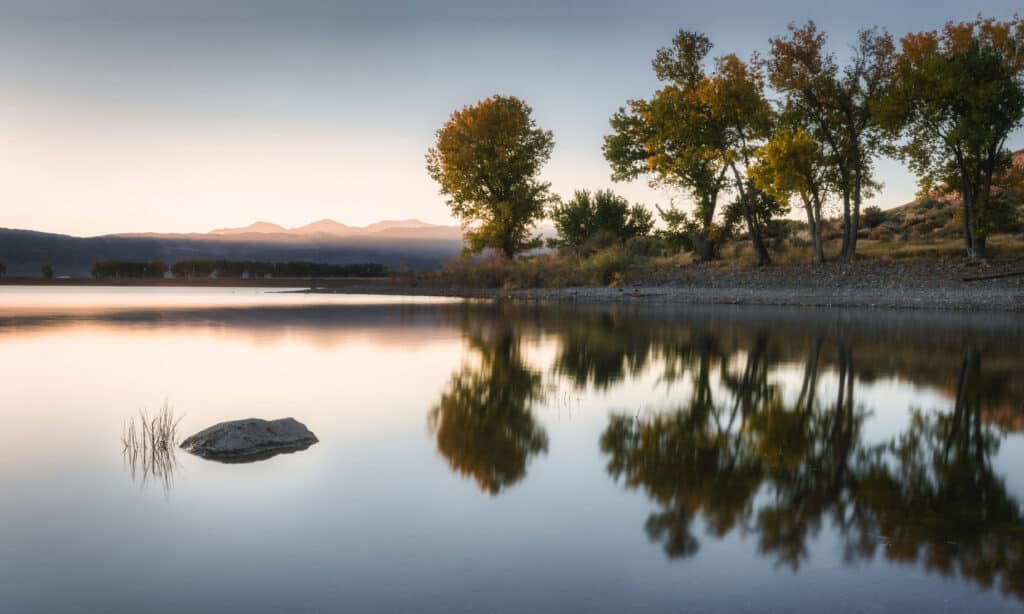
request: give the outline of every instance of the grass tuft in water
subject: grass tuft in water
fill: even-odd
[[[159,480],[165,492],[169,491],[177,462],[175,452],[179,441],[178,426],[183,417],[176,417],[170,405],[165,402],[161,409],[151,416],[144,409],[124,423],[121,436],[123,458],[131,473],[133,481],[140,477],[143,485],[151,478]]]

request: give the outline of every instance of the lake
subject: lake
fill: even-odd
[[[1018,612],[1024,603],[1024,319],[1013,314],[840,311],[728,307],[552,306],[415,298],[300,294],[252,289],[166,288],[22,288],[0,287],[0,527],[0,612],[683,612]],[[226,419],[295,417],[321,440],[309,449],[247,464],[222,464],[179,451],[161,462],[127,453],[120,439],[128,420],[168,404],[184,436]]]

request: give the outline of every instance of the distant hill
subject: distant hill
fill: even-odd
[[[208,234],[221,235],[244,234],[251,233],[284,233],[288,231],[285,228],[275,224],[267,222],[256,222],[244,228],[229,228],[213,230]]]
[[[306,225],[293,228],[287,228],[268,222],[257,222],[245,227],[216,229],[207,234],[219,236],[259,235],[312,236],[318,235],[340,237],[373,236],[381,237],[386,236],[449,238],[461,237],[461,229],[457,226],[448,226],[431,224],[415,219],[381,221],[364,227],[351,226],[329,219],[324,219]]]
[[[868,238],[886,240],[899,237],[911,239],[949,237],[959,237],[962,232],[960,213],[962,202],[957,192],[944,194],[936,194],[917,199],[911,202],[885,210],[873,220],[868,220]],[[1024,149],[1013,153],[1013,170],[997,182],[993,187],[993,193],[1004,195],[1017,210],[1018,228],[1008,230],[1017,231],[1024,227]]]
[[[174,234],[144,233],[81,237],[25,230],[0,228],[0,261],[6,265],[8,277],[24,276],[37,277],[43,264],[51,264],[58,276],[86,277],[97,260],[158,261],[170,264],[183,259],[213,259],[275,261],[305,261],[332,264],[380,263],[391,269],[405,268],[416,269],[436,268],[459,254],[463,247],[461,231],[457,226],[432,225],[414,220],[386,221],[363,228],[351,227],[332,220],[322,220],[305,226],[289,229],[267,222],[258,222],[247,227],[218,229],[209,233]]]

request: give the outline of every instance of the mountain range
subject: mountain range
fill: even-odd
[[[270,222],[259,221],[244,227],[215,229],[207,234],[219,236],[231,236],[255,234],[284,235],[300,237],[322,236],[346,237],[375,235],[380,236],[400,234],[404,236],[461,236],[461,229],[457,226],[449,226],[429,224],[416,219],[394,220],[381,221],[362,227],[347,225],[331,219],[324,219],[294,228],[286,228]]]
[[[206,233],[129,233],[82,237],[17,229],[0,228],[0,262],[6,266],[8,276],[39,277],[41,266],[50,264],[58,276],[87,277],[94,263],[99,260],[160,261],[170,264],[182,259],[215,259],[273,261],[306,261],[331,264],[379,263],[391,268],[427,269],[437,267],[456,256],[464,248],[459,226],[432,225],[415,219],[383,221],[363,227],[352,226],[326,219],[295,228],[288,228],[268,222],[257,222],[246,227],[217,229]]]

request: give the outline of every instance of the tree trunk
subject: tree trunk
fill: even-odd
[[[848,182],[844,182],[843,195],[843,225],[841,255],[841,260],[844,264],[849,262],[849,230],[851,218],[850,212],[851,204],[851,197],[848,185]]]
[[[513,260],[515,255],[515,251],[514,244],[511,238],[507,238],[509,239],[504,240],[501,250],[505,258],[509,260]]]
[[[709,204],[702,208],[701,227],[699,238],[700,244],[697,248],[701,262],[708,262],[714,259],[714,246],[710,236],[715,206],[714,204]]]
[[[986,237],[982,236],[973,236],[973,243],[971,253],[971,258],[976,261],[983,261],[988,259],[987,252]]]
[[[816,200],[804,198],[804,206],[808,222],[808,226],[812,241],[813,246],[812,251],[812,263],[816,265],[824,263],[823,246],[821,236],[820,213],[820,205],[816,205]]]
[[[860,167],[859,153],[855,162],[856,166],[854,174],[854,191],[852,220],[850,226],[850,240],[848,246],[847,263],[854,261],[856,256],[856,248],[859,230],[859,223],[862,194],[862,171]]]
[[[699,256],[701,262],[708,262],[712,260],[714,256],[714,252],[712,242],[710,239],[710,233],[709,229],[704,229],[701,233],[700,237]]]
[[[976,240],[973,225],[973,219],[974,215],[973,206],[974,196],[966,176],[962,180],[961,196],[963,203],[963,227],[966,253],[969,259],[976,260],[975,252],[976,254],[975,246]]]
[[[757,261],[757,266],[765,266],[771,264],[771,259],[763,240],[755,217],[751,209],[748,197],[750,192],[744,189],[743,184],[743,180],[737,168],[734,165],[732,168],[736,181],[744,218],[747,224],[748,232],[750,236]]]
[[[765,266],[771,264],[770,256],[765,245],[758,226],[747,208],[746,216],[748,227],[756,257],[758,266]]]

